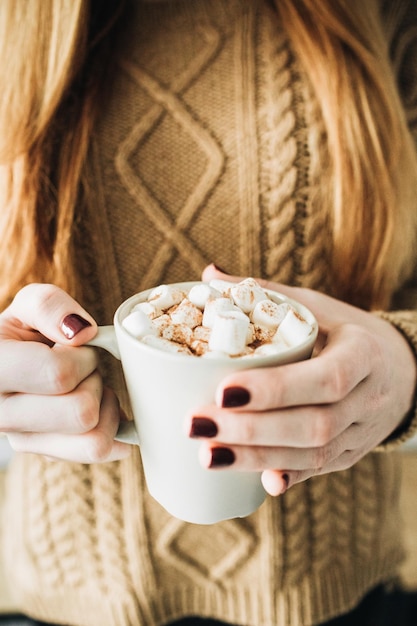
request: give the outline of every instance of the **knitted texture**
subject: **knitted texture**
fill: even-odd
[[[329,244],[327,219],[315,197],[321,176],[322,126],[315,99],[267,0],[176,0],[172,2],[137,3],[129,23],[111,96],[104,104],[88,162],[89,196],[80,211],[76,235],[85,304],[100,324],[110,323],[118,303],[135,292],[160,283],[199,278],[204,265],[212,261],[236,274],[262,276],[292,284],[332,291],[328,281]],[[349,610],[371,587],[395,577],[403,555],[399,536],[398,489],[399,477],[395,454],[370,454],[351,469],[307,481],[290,489],[282,498],[268,498],[254,515],[209,526],[191,525],[172,518],[148,494],[141,469],[139,450],[122,462],[92,466],[47,461],[34,455],[17,455],[9,473],[5,529],[8,566],[17,601],[22,610],[39,619],[75,626],[158,626],[186,615],[208,616],[244,626],[310,626]],[[105,376],[128,408],[120,366],[110,357],[102,361]],[[417,320],[412,318],[403,332],[416,335]]]

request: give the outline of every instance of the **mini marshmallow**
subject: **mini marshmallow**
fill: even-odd
[[[243,313],[235,311],[223,311],[215,316],[213,325],[209,341],[209,346],[210,350],[224,352],[232,356],[236,356],[244,353],[246,346],[246,342],[249,325],[249,318]]]
[[[203,318],[202,325],[211,329],[214,323],[215,316],[219,313],[232,310],[234,306],[232,300],[227,297],[222,296],[218,298],[211,298],[207,301],[205,309],[203,314]]]
[[[187,295],[181,290],[172,286],[168,285],[160,285],[152,290],[148,297],[148,302],[159,308],[160,310],[164,311],[170,308],[175,305],[179,304]]]
[[[152,347],[172,353],[179,353],[187,355],[192,355],[192,352],[188,348],[188,347],[154,335],[147,335],[141,339],[142,343]]]
[[[171,319],[174,324],[183,324],[187,325],[191,329],[202,324],[203,315],[201,310],[196,306],[188,299],[183,299],[182,301],[171,314]]]
[[[190,345],[193,339],[193,334],[192,330],[188,325],[184,324],[175,324],[171,323],[163,328],[161,335],[163,338],[177,343],[179,344]]]
[[[254,356],[266,356],[278,354],[288,349],[288,345],[283,341],[279,341],[281,342],[276,342],[266,343],[259,346],[254,350]]]
[[[256,337],[255,331],[255,327],[253,323],[250,323],[248,327],[248,330],[246,340],[246,344],[249,345],[253,343],[255,341]]]
[[[197,356],[201,356],[205,355],[208,351],[209,349],[208,342],[196,339],[191,342],[190,347],[193,353]]]
[[[217,298],[221,296],[221,293],[213,287],[208,284],[204,283],[202,284],[198,284],[193,286],[189,292],[188,299],[197,307],[202,311],[203,311],[209,298]]]
[[[162,311],[157,307],[149,302],[141,302],[139,303],[138,303],[133,307],[132,312],[139,310],[146,314],[152,321],[154,319],[161,315]]]
[[[230,359],[231,355],[223,351],[219,351],[209,350],[200,356],[205,359],[224,358]]]
[[[210,332],[211,332],[210,328],[203,326],[197,326],[197,327],[193,329],[193,338],[197,341],[202,341],[208,343],[210,336]]]
[[[172,323],[171,318],[168,314],[164,314],[152,320],[152,325],[155,329],[157,334],[161,335],[164,329]]]
[[[122,321],[122,325],[128,333],[137,338],[141,338],[147,335],[157,335],[157,330],[155,329],[151,320],[143,311],[139,310],[134,310]]]
[[[267,298],[266,293],[254,279],[248,278],[241,282],[232,286],[230,290],[231,295],[236,306],[238,306],[244,313],[248,313],[252,312],[257,303]]]
[[[263,326],[254,325],[254,338],[252,342],[256,344],[266,343],[271,342],[275,334],[273,330],[262,327]]]
[[[310,335],[312,328],[310,324],[296,311],[292,308],[290,308],[284,319],[279,326],[277,332],[278,337],[282,337],[289,346],[296,346],[302,342]]]
[[[253,323],[261,327],[276,330],[285,317],[290,307],[285,303],[278,304],[269,299],[265,299],[258,302],[254,308],[251,315],[251,319]]]
[[[234,283],[229,281],[218,279],[213,279],[209,282],[209,286],[213,288],[221,294],[224,295],[229,295],[231,287],[236,283]]]

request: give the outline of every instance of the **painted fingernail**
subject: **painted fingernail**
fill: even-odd
[[[285,485],[281,493],[283,494],[287,491],[289,484],[289,476],[287,473],[283,473],[285,474],[282,474],[282,478],[285,484]]]
[[[71,339],[75,337],[80,331],[88,327],[92,324],[86,320],[78,314],[70,314],[65,317],[61,323],[61,327],[62,331],[67,339]]]
[[[227,467],[233,464],[235,460],[235,454],[231,449],[222,447],[216,447],[211,449],[211,460],[208,468],[214,468]]]
[[[212,419],[205,417],[193,417],[192,420],[189,436],[192,438],[197,438],[201,437],[210,438],[217,436],[218,430],[216,423]]]
[[[216,264],[214,263],[212,264],[215,269],[220,272],[224,274],[229,274],[229,272],[228,272]]]
[[[225,408],[241,407],[249,403],[250,399],[250,394],[246,388],[240,387],[228,387],[223,390],[222,407]]]

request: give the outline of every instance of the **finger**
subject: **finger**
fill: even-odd
[[[235,372],[224,379],[216,392],[216,401],[219,406],[244,410],[262,411],[282,407],[325,404],[339,401],[345,397],[371,373],[374,351],[370,344],[371,338],[366,330],[355,325],[344,325],[338,327],[329,334],[327,344],[316,358],[280,366]]]
[[[208,282],[214,279],[220,279],[227,280],[231,282],[237,282],[242,281],[243,277],[234,276],[224,272],[219,269],[216,265],[212,263],[204,268],[202,275],[202,280]]]
[[[268,469],[263,471],[261,477],[262,483],[265,489],[270,495],[275,496],[282,495],[288,489],[296,484],[303,482],[313,477],[348,469],[358,462],[364,455],[367,450],[361,449],[355,450],[347,450],[333,461],[326,466],[321,468],[310,468],[306,470],[276,470]]]
[[[265,470],[261,476],[261,481],[266,492],[272,496],[277,496],[282,495],[286,492],[289,487],[289,482],[290,478],[288,473],[278,470]]]
[[[309,470],[313,468],[320,469],[328,465],[344,451],[343,444],[338,437],[323,448],[302,448],[255,446],[239,446],[233,445],[225,446],[221,443],[212,444],[207,441],[203,442],[199,452],[199,457],[202,465],[208,469],[215,469],[229,467],[239,471],[262,471],[266,469],[285,468],[286,471],[293,470]]]
[[[96,351],[91,348],[83,347],[76,348],[56,344],[51,348],[43,343],[28,341],[16,341],[8,340],[1,343],[0,369],[0,393],[13,393],[17,392],[32,394],[64,394],[71,391],[97,368],[98,358]]]
[[[312,471],[316,473],[338,469],[344,469],[357,460],[366,452],[368,442],[362,426],[357,424],[352,424],[349,428],[324,446],[306,448],[275,446],[247,446],[225,445],[219,442],[212,443],[207,440],[203,442],[199,454],[203,466],[210,469],[214,469],[228,466],[236,470],[249,471],[260,471],[279,468],[286,471]]]
[[[110,390],[104,389],[100,413],[100,421],[94,429],[82,435],[67,435],[47,433],[21,433],[8,435],[11,446],[16,452],[27,452],[44,455],[50,458],[72,461],[82,463],[95,463],[108,462],[123,459],[131,454],[132,445],[114,441],[120,417],[120,409],[117,399]]]
[[[93,430],[99,422],[100,407],[103,391],[101,378],[96,371],[82,381],[72,392],[62,395],[43,395],[26,393],[20,394],[6,394],[0,397],[0,431],[8,433],[21,431],[43,433],[52,432],[56,433],[77,434],[83,433]]]
[[[30,284],[19,291],[9,307],[3,313],[0,319],[0,334],[10,338],[26,340],[32,338],[37,340],[36,331],[51,341],[71,345],[80,345],[93,337],[96,331],[96,324],[93,318],[72,298],[63,290],[53,285],[39,284]]]
[[[189,438],[206,438],[225,444],[256,446],[274,446],[307,448],[324,446],[344,431],[351,423],[350,402],[344,403],[314,406],[307,406],[255,413],[238,411],[220,410],[214,405],[204,407],[187,418],[185,428]]]

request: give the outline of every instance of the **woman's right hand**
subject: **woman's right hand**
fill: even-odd
[[[130,455],[131,445],[113,441],[122,414],[116,395],[104,386],[97,370],[97,354],[95,349],[83,345],[95,336],[97,329],[95,321],[78,303],[62,290],[52,285],[32,284],[20,290],[9,307],[0,316],[0,432],[6,433],[14,451],[38,453],[54,459],[62,459],[84,463],[91,463],[117,460]]]

